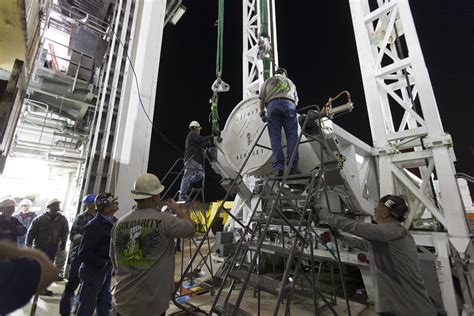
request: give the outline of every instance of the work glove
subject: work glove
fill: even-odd
[[[262,122],[266,123],[267,122],[267,118],[266,113],[267,112],[263,111],[259,113],[261,114],[260,115]]]

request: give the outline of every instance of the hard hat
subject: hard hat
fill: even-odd
[[[88,194],[83,197],[82,204],[86,206],[94,202],[96,198],[96,195],[94,194]]]
[[[157,195],[163,191],[165,187],[161,183],[157,176],[149,173],[145,173],[137,178],[134,183],[133,187],[131,191],[130,198],[137,200],[146,199],[152,197],[153,195]]]
[[[287,76],[287,72],[285,68],[279,67],[281,68],[276,69],[275,74],[276,75],[282,75]]]
[[[113,195],[110,193],[105,192],[103,193],[99,193],[95,198],[95,202],[97,210],[100,211],[111,204],[118,199],[118,198]]]
[[[33,204],[31,200],[27,199],[24,199],[20,201],[19,205],[21,206],[28,205],[26,206],[31,206]]]
[[[408,212],[408,206],[405,200],[399,196],[395,195],[387,195],[383,197],[382,197],[379,202],[383,205],[388,208],[392,216],[394,217],[401,222],[405,220],[405,217]]]
[[[0,202],[0,208],[4,208],[12,206],[16,206],[16,203],[14,199],[10,197],[5,197],[7,198],[3,198]]]
[[[53,204],[56,203],[61,203],[61,201],[57,200],[59,199],[53,198],[49,200],[48,200],[45,205],[47,206],[45,207],[48,207]]]
[[[195,121],[192,121],[189,125],[190,130],[192,128],[201,128],[201,127],[199,123],[200,122]]]

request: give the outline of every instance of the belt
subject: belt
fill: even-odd
[[[280,98],[276,98],[272,99],[265,104],[266,107],[268,104],[269,103],[276,100],[288,100],[294,103],[295,101],[291,99],[282,97],[278,97]]]

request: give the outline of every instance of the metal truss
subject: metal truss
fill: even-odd
[[[396,193],[404,195],[408,198],[410,206],[408,225],[423,214],[431,214],[432,222],[442,226],[439,230],[446,230],[445,238],[431,238],[427,243],[436,248],[438,256],[446,257],[450,249],[454,250],[451,256],[462,258],[472,251],[469,229],[465,215],[465,210],[455,176],[454,159],[451,136],[444,132],[430,80],[418,39],[408,0],[399,0],[385,1],[351,0],[350,4],[356,41],[374,146],[373,153],[376,157],[381,195]],[[452,280],[446,283],[446,275],[450,275],[449,262],[441,262],[438,277],[444,282],[443,299],[448,314],[457,314]]]
[[[264,81],[263,76],[263,70],[262,51],[265,45],[269,44],[271,48],[270,54],[271,58],[271,64],[278,65],[277,38],[276,33],[275,6],[274,0],[264,1],[268,3],[266,12],[265,13],[271,22],[269,25],[269,38],[265,39],[261,38],[261,0],[243,0],[243,89],[243,99],[257,95],[260,87]]]

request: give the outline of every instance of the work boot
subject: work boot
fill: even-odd
[[[273,171],[273,175],[277,177],[282,177],[284,172],[283,169],[274,169]]]
[[[292,167],[291,169],[290,167],[289,174],[290,175],[294,175],[301,174],[301,173],[298,169],[297,167]]]
[[[53,292],[50,290],[47,289],[42,292],[38,294],[40,295],[43,296],[53,296]]]

